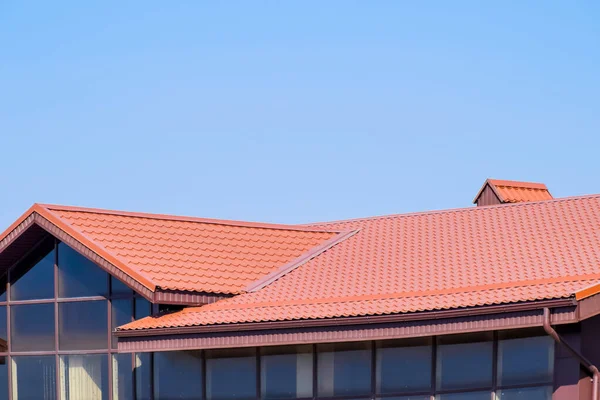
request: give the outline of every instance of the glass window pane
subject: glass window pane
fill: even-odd
[[[552,400],[552,387],[546,386],[547,387],[527,388],[503,390],[497,395],[498,400]]]
[[[491,391],[485,391],[481,392],[456,393],[439,395],[436,398],[436,400],[489,400],[491,397]]]
[[[499,385],[511,385],[533,383],[546,383],[551,382],[553,377],[554,355],[554,341],[548,336],[540,336],[536,337],[524,337],[498,340],[498,379]]]
[[[7,301],[7,296],[6,292],[7,284],[7,274],[3,275],[5,276],[0,277],[0,302],[4,302]]]
[[[0,357],[0,400],[8,400],[9,396],[8,395],[9,388],[8,390],[8,361],[7,357]]]
[[[60,357],[60,373],[61,399],[66,400],[78,400],[82,399],[91,400],[104,400],[108,399],[108,356],[104,354],[92,355],[69,355]]]
[[[485,335],[460,335],[462,336],[444,337],[440,338],[438,343],[437,364],[437,387],[440,389],[462,389],[491,386],[492,382],[493,344],[491,340],[491,336]]]
[[[111,276],[111,295],[117,295],[122,296],[129,295],[133,296],[133,291],[126,285],[118,279]]]
[[[54,238],[41,245],[40,251],[29,256],[13,270],[11,272],[11,285],[10,292],[11,300],[50,299],[54,298],[54,263],[55,261]]]
[[[305,346],[277,347],[268,347],[261,349],[261,379],[262,395],[263,399],[279,399],[312,398],[313,394],[313,362],[312,345]]]
[[[112,322],[111,327],[111,331],[114,331],[117,327],[125,324],[132,321],[133,315],[133,299],[120,299],[112,300],[111,303],[112,310],[111,311],[111,316]],[[118,341],[116,337],[111,333],[112,348],[115,349],[117,348]]]
[[[78,350],[107,349],[108,345],[108,315],[107,313],[108,301],[81,301],[77,302],[59,303],[59,350]]]
[[[392,397],[378,398],[375,400],[430,400],[430,396],[428,395],[424,396],[422,395],[419,395],[415,396],[410,396]]]
[[[137,320],[151,315],[151,303],[147,300],[145,298],[137,297],[135,299],[135,311],[134,318]]]
[[[6,306],[0,306],[0,352],[6,352],[8,351],[7,340],[7,311]]]
[[[134,372],[135,376],[135,380],[136,400],[147,400],[151,399],[152,387],[152,372],[151,365],[152,353],[135,353],[135,368]]]
[[[206,391],[208,400],[249,399],[256,399],[256,362],[255,349],[249,349],[223,350],[214,350],[206,352]]]
[[[202,398],[202,359],[200,351],[172,351],[170,352],[154,352],[154,398],[157,400],[177,399],[192,400]]]
[[[12,351],[31,351],[54,350],[55,346],[54,337],[54,303],[42,304],[20,305],[11,306],[11,341]]]
[[[113,354],[113,400],[133,400],[133,381],[134,377],[133,366],[133,355],[129,353]]]
[[[56,399],[56,363],[55,356],[17,356],[12,358],[13,399],[24,400],[52,400]]]
[[[376,371],[377,393],[421,392],[429,390],[431,386],[432,362],[432,349],[431,338],[423,339],[396,341],[387,341],[377,343],[377,364]]]
[[[371,351],[370,342],[361,342],[359,343],[347,343],[325,344],[318,346],[318,392],[319,396],[344,396],[370,394],[371,390]]]
[[[58,286],[59,288],[58,297],[62,298],[73,297],[104,296],[107,294],[108,284],[108,274],[92,262],[63,243],[60,243],[58,247],[58,267],[59,279]]]

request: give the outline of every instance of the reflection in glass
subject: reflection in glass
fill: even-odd
[[[113,354],[113,400],[133,400],[133,355],[129,353]]]
[[[263,399],[279,399],[312,398],[313,372],[313,357],[311,344],[306,346],[274,347],[266,347],[261,350],[261,391]]]
[[[552,387],[545,386],[547,387],[526,388],[505,390],[500,391],[498,395],[498,400],[552,400]]]
[[[490,400],[492,391],[483,391],[481,392],[475,392],[459,393],[445,394],[436,396],[436,400]]]
[[[256,399],[256,358],[254,349],[237,349],[235,350],[212,350],[206,352],[206,391],[208,400],[251,399]],[[235,382],[234,386],[231,382]]]
[[[318,362],[318,394],[323,397],[334,396],[344,396],[369,394],[371,386],[371,347],[369,342],[361,342],[359,343],[340,343],[319,345],[317,358]]]
[[[56,381],[55,356],[14,356],[12,360],[13,399],[24,400],[52,400],[56,399]]]
[[[7,352],[8,350],[7,333],[7,310],[6,306],[0,306],[0,352]]]
[[[377,393],[422,392],[429,390],[431,386],[432,356],[432,350],[431,339],[423,339],[396,341],[387,341],[377,343],[376,355],[377,359],[376,375]]]
[[[54,239],[45,241],[41,246],[40,252],[35,252],[28,256],[20,263],[18,267],[11,271],[11,300],[54,299],[54,264],[55,260]]]
[[[126,296],[131,296],[133,295],[133,291],[126,285],[116,278],[111,276],[110,278],[111,280],[111,295]]]
[[[547,383],[552,381],[554,361],[554,341],[548,336],[539,336],[537,337],[527,337],[499,340],[498,345],[498,381],[500,385],[510,385],[534,383]]]
[[[416,396],[410,396],[392,397],[378,398],[375,400],[430,400],[430,396],[428,395],[426,396],[418,395]]]
[[[50,303],[48,304],[39,304],[17,305],[11,306],[11,343],[12,351],[31,351],[54,350],[55,345],[54,340],[54,304]]]
[[[8,400],[9,389],[8,386],[8,358],[5,356],[0,357],[0,400]]]
[[[106,349],[108,346],[108,330],[107,301],[83,301],[75,302],[59,303],[59,346],[60,350],[79,350]]]
[[[135,303],[134,318],[137,320],[151,315],[151,306],[152,306],[150,302],[144,298],[140,297],[136,297],[135,299]]]
[[[147,400],[151,399],[152,387],[152,376],[151,361],[152,353],[135,353],[135,380],[136,400]]]
[[[490,337],[486,335],[463,335],[438,339],[437,368],[437,385],[438,389],[462,389],[491,386],[492,382],[493,344]]]
[[[169,399],[178,399],[193,400],[201,397],[203,383],[202,380],[202,360],[200,351],[174,351],[170,352],[154,352],[154,397],[156,400]]]
[[[5,274],[1,277],[0,278],[0,302],[4,302],[7,301],[6,288],[7,290],[7,274]]]
[[[73,297],[104,296],[107,294],[108,284],[108,274],[92,262],[68,246],[61,242],[58,247],[58,271],[59,275],[58,280],[58,297],[62,298]]]
[[[117,327],[128,323],[132,321],[133,313],[133,298],[127,299],[116,299],[111,301],[111,320],[112,318],[111,327],[111,331],[114,331]],[[111,334],[112,349],[116,349],[118,341],[116,337]]]
[[[104,400],[108,399],[108,379],[107,375],[108,369],[108,356],[105,354],[93,354],[89,355],[69,355],[60,357],[60,374],[61,400]]]

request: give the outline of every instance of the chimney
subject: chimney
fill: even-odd
[[[539,183],[512,181],[491,179],[487,179],[479,191],[473,202],[478,206],[484,206],[500,204],[549,200],[553,198],[545,184]]]

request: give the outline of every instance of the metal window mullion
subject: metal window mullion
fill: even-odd
[[[6,296],[7,300],[6,308],[7,306],[7,318],[6,322],[7,330],[7,350],[8,354],[7,358],[8,368],[7,374],[8,378],[8,399],[12,400],[13,396],[12,362],[11,349],[11,308],[9,303],[8,305],[8,300],[10,300],[10,291],[11,287],[10,283],[11,273],[11,268],[7,272]]]
[[[373,400],[376,396],[376,368],[377,364],[376,355],[376,350],[377,350],[375,341],[370,341],[371,347],[371,361],[370,359],[371,365],[371,397]]]
[[[438,355],[437,346],[437,336],[432,336],[431,338],[432,354],[431,359],[432,363],[431,368],[431,377],[430,400],[435,400],[436,393],[437,389],[436,384],[437,386],[437,359]]]
[[[498,332],[494,330],[493,335],[493,346],[492,369],[492,389],[491,400],[495,400],[496,398],[497,383],[498,379],[497,380],[498,374]]]
[[[255,350],[255,354],[256,360],[255,358],[256,366],[256,393],[257,399],[261,399],[262,398],[261,377],[261,365],[260,348],[256,346]]]
[[[201,371],[202,379],[202,399],[205,400],[207,399],[207,383],[206,379],[207,375],[206,366],[207,366],[206,359],[206,351],[202,349],[201,354],[201,359],[202,367]]]
[[[112,353],[112,301],[111,278],[110,274],[107,274],[107,293],[108,295],[106,300],[107,304],[107,318],[108,322],[107,326],[108,334],[107,344],[108,352],[108,363],[107,361],[108,369],[108,399],[113,400],[113,382]]]
[[[59,347],[59,323],[58,294],[58,288],[59,290],[58,281],[59,272],[58,269],[58,244],[56,238],[54,241],[54,311],[54,338],[55,346],[54,350],[55,354],[55,368],[56,384],[55,382],[56,390],[56,399],[61,400],[60,369],[60,362],[58,353]]]
[[[313,387],[313,400],[317,398],[318,394],[318,361],[317,356],[318,358],[318,353],[317,344],[312,344],[313,358],[313,383],[312,381]]]

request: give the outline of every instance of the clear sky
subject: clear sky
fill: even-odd
[[[545,182],[556,197],[600,192],[600,1],[585,1],[237,1],[36,1],[0,0],[0,231],[35,202],[40,202],[221,218],[295,223],[468,206],[486,177]]]

